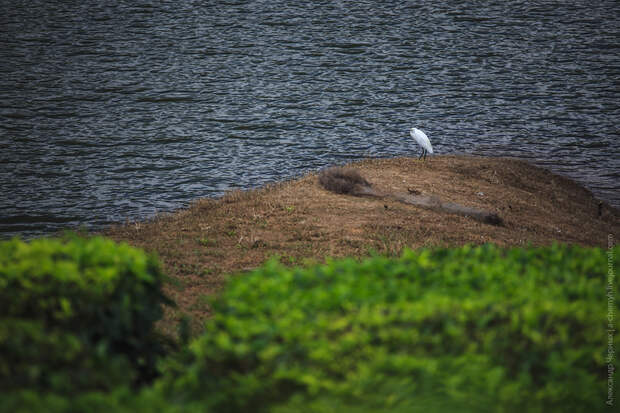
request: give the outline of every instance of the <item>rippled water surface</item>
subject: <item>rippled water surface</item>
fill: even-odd
[[[617,144],[620,113],[620,8],[616,1],[536,2],[411,2],[341,1],[309,2],[251,1],[120,1],[0,1],[0,237],[18,233],[29,236],[78,225],[94,229],[111,222],[140,219],[181,207],[196,198],[218,195],[231,188],[250,188],[332,164],[366,157],[413,156],[419,152],[407,132],[414,125],[427,132],[438,154],[462,153],[523,158],[580,181],[601,198],[620,207],[620,155]]]

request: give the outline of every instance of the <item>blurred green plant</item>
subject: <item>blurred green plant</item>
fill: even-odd
[[[0,243],[0,386],[0,392],[10,392],[20,389],[61,394],[73,394],[86,390],[106,390],[125,385],[137,385],[151,380],[157,374],[156,365],[158,358],[165,353],[165,339],[154,331],[154,323],[162,317],[162,305],[173,303],[160,292],[164,278],[156,259],[135,248],[98,237],[87,239],[71,236],[66,239],[36,239],[29,243],[16,239]]]
[[[325,411],[326,406],[338,406],[337,411],[452,411],[457,407],[463,411],[565,411],[602,410],[607,396],[607,274],[608,264],[605,250],[558,245],[543,248],[507,249],[486,245],[451,249],[405,251],[399,259],[376,256],[362,262],[347,259],[309,268],[286,268],[275,260],[247,275],[235,277],[213,304],[213,318],[206,323],[206,333],[189,344],[185,352],[167,360],[157,388],[175,401],[204,401],[202,408],[217,411]],[[618,279],[612,279],[612,294],[618,294]],[[617,269],[619,248],[615,247],[613,267]],[[619,307],[617,299],[613,304],[617,315]]]
[[[206,333],[190,342],[187,321],[179,325],[185,348],[164,358],[161,378],[137,390],[135,384],[152,378],[164,345],[152,328],[167,300],[160,291],[163,278],[155,259],[129,246],[98,238],[65,240],[37,240],[27,243],[17,240],[0,243],[0,412],[109,412],[215,412],[268,411],[276,413],[420,412],[601,411],[607,407],[607,367],[620,368],[614,354],[609,360],[608,331],[617,343],[619,304],[617,300],[618,280],[607,272],[618,267],[618,246],[610,251],[572,246],[504,249],[490,245],[445,249],[405,251],[399,259],[378,256],[359,262],[349,259],[303,268],[288,268],[280,264],[277,257],[256,271],[235,277],[212,304],[214,316],[206,323]]]

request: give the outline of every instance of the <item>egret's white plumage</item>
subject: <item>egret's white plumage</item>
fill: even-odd
[[[422,147],[423,151],[420,157],[421,159],[423,155],[426,159],[426,152],[433,154],[433,150],[430,141],[425,133],[417,128],[413,127],[410,132],[411,135],[420,146]]]

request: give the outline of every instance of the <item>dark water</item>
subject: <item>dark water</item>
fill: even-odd
[[[245,1],[142,1],[0,1],[0,237],[20,233],[26,237],[80,224],[93,229],[111,222],[140,219],[181,207],[197,197],[216,196],[231,188],[249,188],[347,160],[418,154],[407,130],[414,125],[427,132],[438,154],[462,153],[523,158],[580,181],[601,198],[620,207],[620,155],[618,145],[620,110],[620,7],[616,1],[534,2],[421,2],[328,1],[317,2]]]

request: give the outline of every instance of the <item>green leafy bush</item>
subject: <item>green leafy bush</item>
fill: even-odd
[[[214,303],[214,317],[206,323],[206,333],[194,341],[181,356],[168,360],[158,388],[174,401],[204,400],[203,408],[220,412],[271,409],[277,406],[278,411],[322,411],[329,405],[340,411],[419,411],[487,410],[498,411],[548,411],[603,410],[607,396],[607,253],[600,249],[554,245],[546,248],[506,249],[487,245],[454,249],[406,251],[400,259],[374,257],[360,263],[349,259],[311,268],[286,268],[273,261],[248,275],[236,277]],[[618,268],[618,248],[614,249],[612,268]],[[612,294],[618,294],[618,281],[612,278]],[[611,308],[619,315],[617,299]]]
[[[163,275],[155,259],[140,250],[99,237],[88,239],[72,237],[67,240],[49,239],[38,239],[28,243],[15,239],[0,244],[0,391],[5,392],[20,389],[73,393],[87,389],[107,390],[122,385],[136,384],[154,377],[157,358],[164,352],[164,341],[153,331],[153,325],[162,316],[162,305],[171,303],[161,292]]]
[[[158,393],[147,388],[140,392],[136,392],[126,387],[122,387],[106,392],[89,391],[71,395],[63,395],[51,393],[41,393],[30,390],[23,390],[10,393],[0,394],[0,413],[31,413],[35,412],[56,413],[150,413],[193,413],[201,411],[200,406],[191,402],[180,405],[176,405],[169,402]]]

